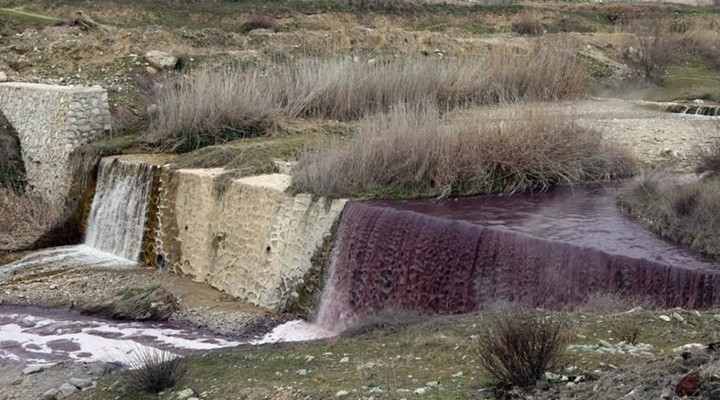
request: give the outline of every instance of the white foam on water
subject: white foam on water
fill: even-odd
[[[284,342],[289,342],[308,341],[324,339],[336,336],[338,334],[324,328],[319,325],[302,320],[293,320],[276,327],[262,338],[251,342],[251,344],[256,345]]]
[[[12,263],[0,266],[0,277],[7,275],[16,270],[53,265],[59,265],[68,267],[83,266],[98,268],[132,268],[137,266],[137,263],[131,261],[121,257],[105,252],[99,250],[86,245],[73,245],[40,250]]]
[[[70,321],[22,314],[9,314],[10,323],[0,324],[0,342],[7,344],[0,349],[0,359],[31,364],[71,360],[87,362],[99,361],[132,364],[141,350],[145,354],[165,351],[173,353],[183,350],[208,350],[239,345],[239,342],[206,336],[189,330],[148,326],[137,323],[117,323],[95,320]],[[20,345],[10,346],[10,342],[15,342]]]

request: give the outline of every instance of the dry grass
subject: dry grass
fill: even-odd
[[[49,204],[40,197],[31,195],[18,195],[12,190],[0,188],[0,251],[11,251],[28,248],[45,233],[55,227],[64,211],[59,207]]]
[[[709,68],[713,70],[720,70],[720,34],[716,31],[708,29],[695,29],[684,33],[681,40],[684,48],[691,53],[699,56],[705,59]]]
[[[570,338],[566,324],[526,311],[510,311],[495,316],[490,323],[489,329],[478,337],[479,355],[480,363],[487,371],[491,375],[497,379],[502,387],[514,386],[525,387],[532,386],[547,371],[555,371],[564,365],[563,352]]]
[[[315,118],[346,121],[358,119],[370,114],[387,111],[394,104],[407,104],[414,107],[434,102],[441,110],[474,104],[527,101],[548,101],[577,98],[585,93],[587,80],[584,68],[564,41],[537,39],[528,52],[500,47],[495,48],[483,59],[468,58],[464,59],[409,58],[371,63],[355,62],[351,59],[307,59],[284,64],[226,69],[221,71],[202,70],[191,81],[184,76],[172,78],[153,91],[157,108],[151,124],[150,141],[168,148],[189,149],[220,143],[237,138],[271,133],[279,118]]]
[[[714,174],[720,173],[720,135],[711,140],[709,145],[706,147],[699,148],[697,152],[698,159],[696,167],[696,172],[700,174],[708,172]],[[720,125],[718,125],[718,132],[720,132]]]
[[[619,203],[625,211],[640,218],[643,223],[663,236],[671,240],[688,245],[695,250],[720,260],[720,182],[715,178],[710,178],[694,183],[678,185],[672,182],[665,181],[656,175],[648,175],[641,181],[622,192],[619,197]]]
[[[627,176],[635,173],[635,160],[628,153],[605,141],[595,132],[582,128],[562,117],[553,117],[527,112],[501,122],[490,122],[479,119],[443,119],[437,110],[430,105],[416,109],[399,106],[386,115],[377,115],[362,122],[355,137],[350,140],[337,140],[321,147],[306,152],[300,159],[293,176],[293,189],[332,197],[355,196],[438,196],[475,194],[497,192],[514,192],[576,182],[603,180]]]

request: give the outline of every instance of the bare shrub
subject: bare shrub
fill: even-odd
[[[187,361],[183,358],[170,352],[164,351],[149,347],[142,347],[133,352],[130,362],[132,368],[129,373],[129,384],[145,392],[152,393],[158,393],[166,389],[174,387],[187,373]]]
[[[662,80],[669,67],[674,64],[679,56],[677,51],[679,42],[677,35],[671,31],[671,23],[667,20],[646,17],[628,22],[625,29],[631,36],[623,46],[622,55],[624,62],[630,67],[634,74],[649,81],[658,82]]]
[[[65,210],[61,207],[47,202],[39,196],[31,195],[20,195],[11,190],[0,188],[0,251],[13,251],[28,248],[44,234],[56,226],[63,215]]]
[[[185,76],[171,78],[157,87],[152,94],[157,111],[152,117],[149,140],[157,145],[175,149],[190,149],[240,138],[272,133],[279,117],[325,118],[336,120],[353,120],[374,113],[387,111],[393,104],[404,103],[416,107],[431,102],[443,109],[483,103],[556,100],[577,98],[585,93],[587,80],[585,69],[563,42],[537,39],[528,52],[499,47],[494,48],[485,59],[448,59],[412,58],[371,63],[357,63],[350,59],[308,59],[285,64],[235,68],[218,71],[205,69],[192,79]]]
[[[355,137],[350,140],[339,139],[321,147],[307,151],[300,159],[293,176],[293,189],[334,197],[372,195],[438,196],[521,191],[531,189],[544,189],[554,185],[593,180],[602,180],[631,175],[635,168],[634,158],[628,153],[605,141],[596,133],[580,127],[570,120],[533,113],[494,123],[478,119],[443,119],[432,105],[413,110],[399,105],[387,115],[378,115],[362,121]]]
[[[480,364],[503,385],[526,387],[532,386],[547,371],[557,370],[564,365],[563,354],[569,340],[566,324],[528,311],[514,311],[496,315],[492,317],[487,331],[478,336],[478,345]]]
[[[534,36],[540,36],[543,32],[543,28],[539,21],[528,17],[524,17],[518,21],[513,22],[511,26],[511,30],[516,33],[521,35]]]
[[[720,70],[720,33],[709,29],[696,29],[685,32],[681,39],[683,47],[692,55],[696,55],[705,59],[708,67],[713,70]]]

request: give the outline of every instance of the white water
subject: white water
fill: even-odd
[[[131,261],[138,261],[144,232],[145,222],[153,177],[153,167],[145,164],[128,162],[118,159],[101,159],[98,175],[96,191],[92,204],[86,232],[85,244],[98,250],[113,254]]]
[[[155,167],[113,158],[103,158],[100,163],[96,188],[88,221],[85,241],[84,245],[58,247],[39,251],[13,263],[0,267],[0,277],[18,269],[48,266],[127,267],[135,267],[140,254],[154,171]]]

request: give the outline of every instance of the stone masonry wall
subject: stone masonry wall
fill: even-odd
[[[284,193],[290,182],[290,176],[280,174],[266,175],[232,180],[219,192],[216,180],[225,172],[221,169],[176,171],[164,184],[172,186],[163,191],[169,198],[161,199],[164,209],[160,230],[165,233],[160,252],[168,266],[183,274],[259,306],[273,310],[286,310],[297,298],[297,289],[303,285],[303,278],[311,268],[311,258],[331,231],[345,204],[344,200],[313,199],[311,195],[305,194],[294,196]]]
[[[72,175],[68,163],[70,155],[75,148],[103,137],[110,129],[110,116],[108,106],[107,92],[99,87],[68,87],[12,82],[14,83],[0,83],[0,110],[18,133],[29,189],[51,200],[62,200],[68,196],[72,181]]]

